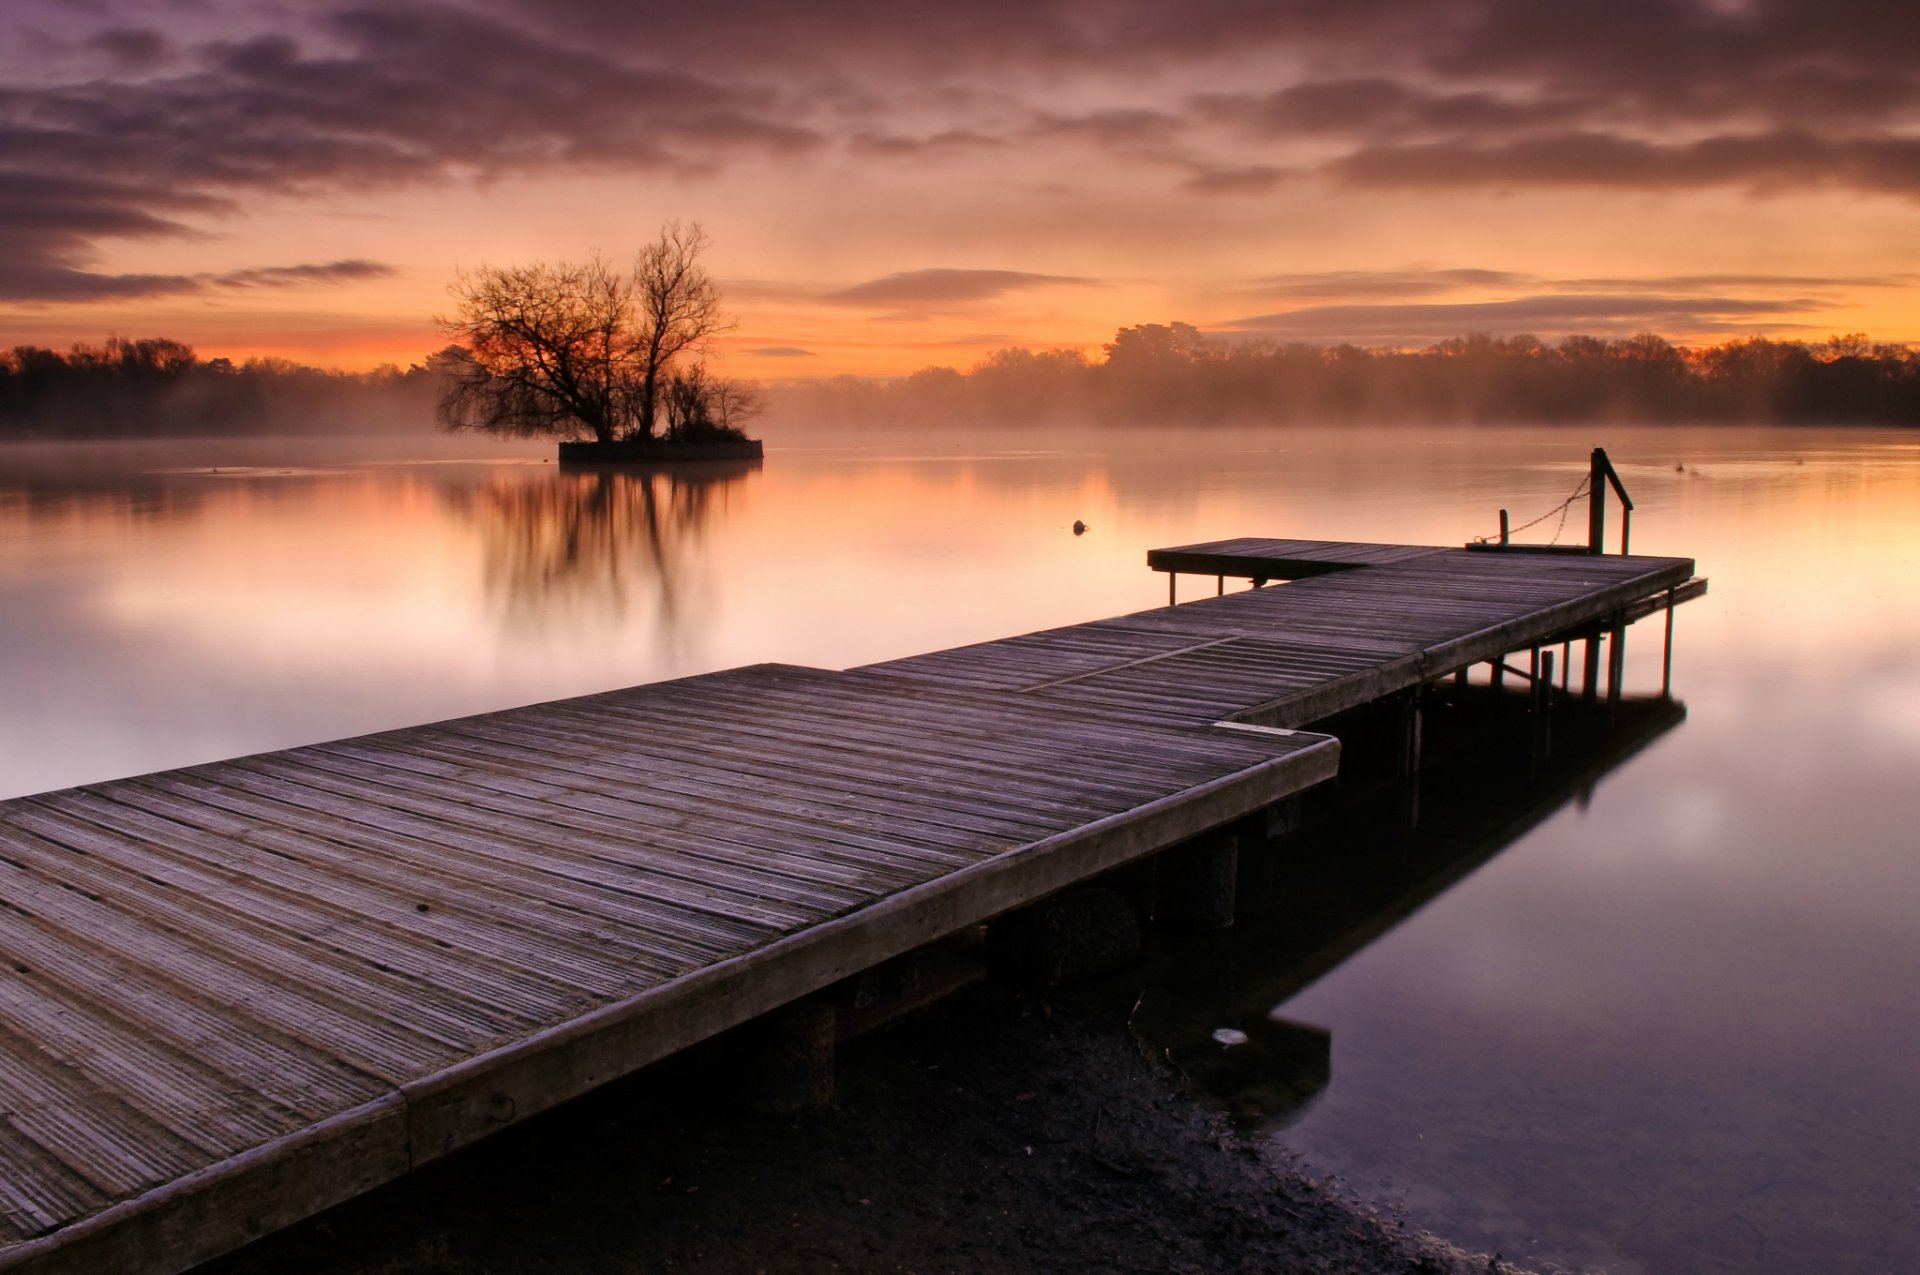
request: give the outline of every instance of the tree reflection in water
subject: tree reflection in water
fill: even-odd
[[[704,535],[711,520],[761,466],[754,460],[638,468],[562,469],[503,477],[466,494],[466,511],[481,533],[485,587],[508,626],[526,628],[609,625],[625,620],[638,604],[650,603],[662,635],[681,632],[687,587],[698,577]]]

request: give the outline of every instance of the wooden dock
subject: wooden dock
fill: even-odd
[[[760,666],[0,802],[0,1271],[177,1271],[369,1188],[586,1090],[941,937],[1240,819],[1334,775],[1339,741],[1297,728],[1465,668],[1691,595],[1692,561],[1242,540],[1153,554],[1162,569],[1295,582],[841,672]]]

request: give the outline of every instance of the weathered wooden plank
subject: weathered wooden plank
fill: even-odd
[[[448,1153],[515,1118],[549,1107],[610,1078],[915,947],[1254,810],[1331,776],[1337,763],[1338,743],[1324,737],[1295,736],[1295,747],[1197,790],[1187,789],[1145,806],[921,884],[683,979],[673,1004],[657,990],[464,1064],[407,1089],[416,1158]]]

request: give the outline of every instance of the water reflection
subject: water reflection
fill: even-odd
[[[1636,550],[1696,557],[1714,592],[1681,614],[1673,674],[1689,696],[1690,722],[1608,777],[1589,808],[1565,807],[1461,883],[1419,906],[1417,890],[1382,879],[1372,915],[1393,928],[1316,981],[1306,957],[1286,1017],[1329,1029],[1333,1082],[1284,1133],[1288,1146],[1458,1240],[1514,1254],[1552,1243],[1558,1260],[1613,1270],[1920,1270],[1920,1115],[1910,1069],[1920,1050],[1919,856],[1920,686],[1920,450],[1911,431],[1733,429],[1105,431],[961,437],[908,422],[843,440],[776,434],[764,473],[706,491],[707,514],[675,529],[670,483],[655,481],[679,637],[663,642],[652,629],[659,588],[643,525],[627,541],[626,622],[609,622],[604,587],[554,586],[581,614],[507,624],[507,569],[491,566],[485,491],[551,482],[550,444],[481,449],[474,438],[1,447],[0,797],[766,660],[842,667],[1161,605],[1167,584],[1142,564],[1145,549],[1249,534],[1447,544],[1491,531],[1503,506],[1520,522],[1565,498],[1599,443],[1630,478]],[[1648,625],[1625,654],[1630,692],[1660,686],[1662,644]],[[1263,1022],[1280,953],[1250,958],[1238,1003]],[[1343,861],[1333,845],[1321,864],[1285,861],[1300,892]],[[1429,781],[1422,824],[1431,836],[1447,793]]]
[[[475,526],[481,539],[484,588],[505,623],[520,629],[618,622],[638,605],[651,605],[660,632],[669,636],[684,629],[683,597],[698,572],[703,538],[712,520],[762,466],[757,460],[637,469],[553,470],[502,474],[480,487],[451,489],[445,494],[451,506]]]
[[[1558,700],[1552,714],[1553,750],[1542,759],[1522,694],[1481,686],[1450,686],[1438,694],[1428,715],[1431,754],[1440,759],[1417,776],[1417,795],[1402,782],[1364,779],[1366,744],[1374,727],[1360,712],[1331,728],[1360,746],[1343,752],[1342,786],[1285,815],[1298,826],[1241,865],[1241,920],[1224,935],[1200,942],[1175,940],[1156,953],[1130,1020],[1136,1033],[1245,1130],[1285,1127],[1304,1113],[1332,1082],[1332,1032],[1282,1016],[1279,1008],[1494,858],[1560,809],[1589,800],[1597,782],[1685,720],[1685,706],[1667,697],[1629,697],[1611,705],[1570,697]]]

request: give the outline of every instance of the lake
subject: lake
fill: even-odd
[[[1672,679],[1688,717],[1439,898],[1279,1007],[1278,1016],[1331,1032],[1330,1082],[1274,1136],[1367,1197],[1400,1204],[1417,1224],[1516,1261],[1615,1271],[1920,1270],[1920,837],[1920,432],[1612,427],[1565,430],[805,432],[769,427],[766,462],[677,477],[559,472],[541,448],[443,438],[0,446],[0,797],[761,661],[840,667],[1160,605],[1166,582],[1143,567],[1147,548],[1244,534],[1454,544],[1555,508],[1582,479],[1590,446],[1604,443],[1635,499],[1634,550],[1695,557],[1712,593],[1679,611]],[[1627,689],[1656,692],[1661,676],[1657,619],[1629,642]],[[1562,540],[1584,538],[1583,504],[1567,519]]]

